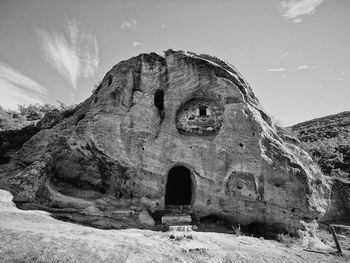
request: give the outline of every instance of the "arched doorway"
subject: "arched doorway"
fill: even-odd
[[[191,177],[191,171],[187,167],[179,165],[174,167],[170,169],[167,180],[165,198],[165,206],[187,206],[191,205],[192,200],[192,196],[193,184]]]

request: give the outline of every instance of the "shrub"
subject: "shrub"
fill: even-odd
[[[52,111],[56,110],[58,109],[54,106],[47,104],[42,105],[40,104],[31,104],[27,105],[18,105],[18,109],[20,114],[25,117],[28,121],[36,120],[40,120],[45,114]]]
[[[243,235],[242,234],[240,225],[239,223],[237,227],[231,225],[231,227],[236,235],[239,236]]]
[[[0,131],[9,130],[14,130],[22,128],[26,122],[26,118],[16,111],[8,110],[3,109],[0,105]]]
[[[340,178],[346,178],[350,175],[340,169],[344,166],[344,154],[349,154],[350,150],[350,139],[346,137],[339,137],[337,138],[333,138],[321,140],[310,142],[311,141],[301,143],[300,146],[311,155],[312,159],[319,165],[323,173],[328,175],[333,176]]]
[[[18,111],[7,110],[0,106],[0,131],[11,130],[18,130],[22,128],[31,124],[34,124],[44,117],[44,115],[48,113],[57,112],[61,113],[63,117],[69,117],[75,113],[76,106],[74,105],[68,106],[62,102],[58,101],[59,107],[53,105],[45,104],[44,105],[40,104],[18,105]]]
[[[291,247],[298,242],[298,238],[296,237],[294,237],[288,234],[278,234],[276,238],[276,240],[280,242],[286,246],[289,247]]]
[[[332,169],[330,175],[333,177],[335,177],[343,179],[347,179],[349,175],[348,173],[344,172],[339,168],[335,168],[337,169]]]

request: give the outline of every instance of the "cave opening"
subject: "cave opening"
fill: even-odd
[[[166,187],[165,200],[165,206],[182,206],[191,205],[192,197],[192,193],[193,185],[191,177],[191,171],[184,166],[175,166],[169,171],[168,176]]]
[[[157,108],[160,112],[164,111],[164,91],[162,90],[157,90],[154,97],[154,103]]]
[[[164,118],[165,113],[164,108],[164,91],[162,90],[157,90],[154,96],[154,104],[157,108],[159,112],[160,116],[161,123]]]

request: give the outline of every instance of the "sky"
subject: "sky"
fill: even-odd
[[[350,110],[350,0],[175,0],[130,0],[126,1],[108,0],[0,0],[0,106],[9,109],[16,109],[18,104],[41,103],[57,104],[58,100],[68,105],[80,103],[91,95],[92,91],[109,69],[120,61],[142,53],[153,52],[161,53],[169,48],[213,55],[233,64],[248,81],[263,107],[274,119],[287,126],[318,117]]]

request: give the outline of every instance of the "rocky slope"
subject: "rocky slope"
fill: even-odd
[[[234,67],[214,57],[181,51],[167,50],[163,56],[153,53],[140,55],[119,63],[110,70],[92,96],[78,106],[70,116],[58,116],[57,121],[45,125],[16,151],[2,153],[8,157],[0,167],[0,185],[13,193],[15,202],[19,207],[27,209],[37,208],[50,211],[57,217],[103,228],[153,227],[152,217],[157,221],[170,205],[182,205],[188,207],[194,221],[209,215],[219,216],[233,224],[253,224],[276,230],[294,232],[324,215],[328,207],[331,186],[308,154],[293,143],[280,137],[273,126],[269,117],[263,110],[248,83]]]

